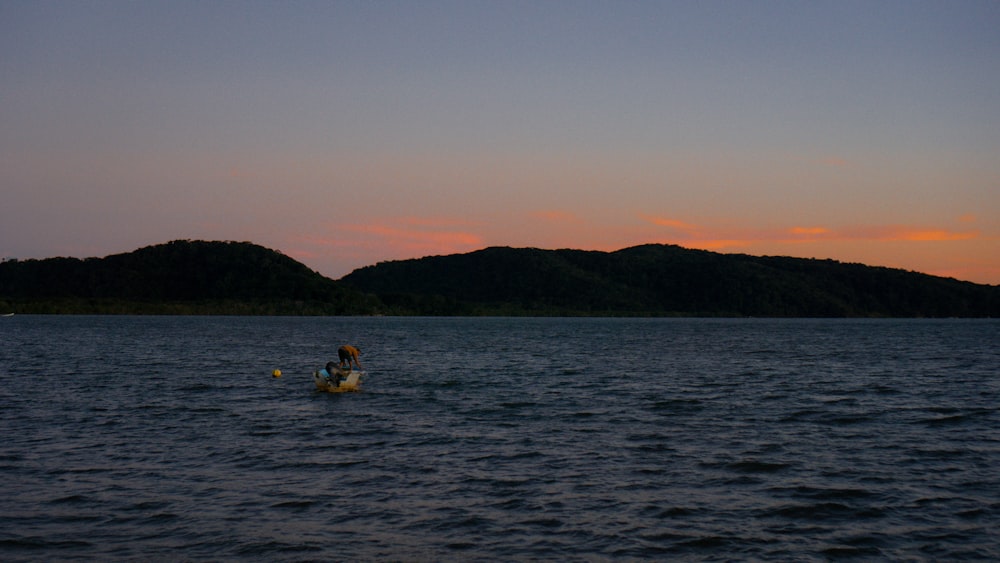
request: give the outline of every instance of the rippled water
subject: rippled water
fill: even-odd
[[[931,560],[1000,559],[1000,322],[988,320],[806,320],[81,317],[16,316],[0,319],[0,559],[7,561],[70,560],[551,560],[760,559],[823,560],[840,557]],[[318,394],[310,377],[346,342],[360,346],[368,375],[362,393]]]

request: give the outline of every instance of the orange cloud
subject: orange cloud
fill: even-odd
[[[667,227],[678,230],[689,232],[693,232],[698,230],[698,226],[678,220],[652,216],[640,215],[641,218],[647,222],[659,226]]]
[[[451,227],[468,225],[467,221],[436,218],[423,218],[408,217],[373,223],[341,225],[335,228],[342,233],[352,233],[355,239],[359,234],[362,239],[361,243],[373,246],[385,247],[392,254],[399,256],[406,256],[456,253],[469,251],[482,245],[482,240],[479,235],[461,230],[456,230]]]
[[[388,220],[392,222],[411,228],[421,228],[425,227],[442,228],[465,227],[471,226],[476,223],[468,220],[458,218],[436,217],[423,217],[409,216]]]
[[[817,226],[796,226],[785,229],[762,229],[731,227],[698,226],[681,220],[641,215],[642,220],[657,226],[666,227],[673,231],[670,242],[694,248],[715,250],[764,243],[792,244],[809,242],[903,241],[920,242],[959,241],[975,239],[981,235],[978,231],[956,231],[945,229],[903,225],[863,226],[834,229]]]
[[[890,235],[882,240],[924,241],[950,241],[976,239],[979,235],[978,231],[970,232],[955,232],[937,229],[914,230],[905,228],[889,234]]]
[[[789,234],[796,235],[810,235],[815,236],[828,234],[830,232],[828,229],[821,227],[794,227],[789,230]]]
[[[413,217],[379,219],[366,223],[342,224],[333,223],[325,233],[297,236],[287,244],[291,247],[290,256],[301,258],[324,258],[361,266],[383,259],[401,259],[425,256],[468,252],[484,246],[481,236],[464,228],[472,225],[469,221],[460,219]]]
[[[916,242],[969,240],[979,237],[979,231],[958,231],[902,225],[885,225],[883,226],[858,226],[830,232],[822,239],[837,241],[911,241]]]
[[[685,241],[683,246],[690,248],[696,249],[717,251],[729,248],[745,246],[753,241],[732,239],[716,239],[714,240],[693,240]]]

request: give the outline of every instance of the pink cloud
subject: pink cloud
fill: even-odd
[[[395,247],[409,251],[437,249],[444,252],[478,244],[482,241],[479,236],[471,233],[439,231],[425,231],[404,227],[381,224],[367,224],[365,225],[351,225],[342,227],[343,230],[368,235],[373,235]]]
[[[312,265],[326,275],[337,278],[357,268],[374,264],[380,261],[469,252],[485,246],[480,235],[468,228],[476,225],[468,220],[437,217],[398,217],[377,219],[364,223],[343,223],[331,222],[309,233],[303,233],[290,238],[278,245],[288,256]]]
[[[889,238],[883,240],[925,241],[947,241],[966,240],[978,238],[979,232],[956,232],[939,229],[914,229],[902,228],[890,234]]]
[[[369,247],[377,247],[394,256],[409,256],[466,252],[482,245],[482,238],[477,234],[456,228],[469,226],[469,222],[459,219],[405,217],[360,224],[337,225],[334,229],[346,238]]]
[[[719,239],[707,240],[693,240],[685,242],[683,246],[696,249],[717,251],[737,247],[745,246],[752,241],[741,239]]]
[[[325,271],[339,274],[380,261],[469,252],[490,245],[535,246],[550,248],[575,248],[611,251],[632,245],[656,242],[712,251],[760,254],[818,256],[895,266],[904,265],[926,271],[943,270],[946,265],[934,256],[961,251],[958,246],[949,247],[941,245],[984,244],[985,240],[978,231],[918,225],[868,225],[835,227],[805,224],[759,228],[736,224],[698,223],[675,217],[640,215],[641,226],[637,227],[634,214],[630,225],[610,220],[602,222],[598,227],[573,213],[560,210],[539,210],[505,222],[482,224],[460,218],[407,216],[377,218],[370,221],[353,223],[330,222],[322,229],[299,238],[283,248],[292,249],[289,255],[310,263],[326,263]],[[512,233],[507,227],[515,224],[520,226]]]
[[[649,223],[659,226],[666,227],[677,230],[688,232],[694,232],[700,230],[697,226],[680,220],[644,215],[639,215],[643,220]]]
[[[789,229],[789,233],[796,236],[817,236],[829,234],[831,232],[823,227],[794,227]]]
[[[979,231],[955,231],[944,229],[899,225],[869,226],[849,227],[837,230],[820,227],[793,227],[786,232],[793,238],[772,237],[766,236],[761,239],[777,242],[829,241],[913,241],[917,242],[938,241],[953,241],[974,239],[979,237]]]
[[[673,231],[673,242],[696,248],[715,249],[745,246],[757,243],[797,243],[817,241],[835,242],[842,241],[909,241],[914,242],[959,241],[975,239],[980,237],[979,231],[958,231],[940,228],[902,225],[866,225],[835,229],[818,226],[796,226],[785,229],[765,229],[730,227],[698,226],[681,220],[647,216],[642,216],[643,220],[654,225],[667,228]]]
[[[831,231],[816,239],[828,240],[861,241],[865,240],[876,241],[908,241],[919,242],[971,240],[979,237],[979,231],[954,231],[945,229],[900,225],[885,225],[881,226],[863,226],[851,227],[837,231]]]

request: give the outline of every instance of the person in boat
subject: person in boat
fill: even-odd
[[[338,354],[340,362],[339,367],[343,368],[346,365],[349,370],[354,364],[358,369],[362,369],[359,358],[360,350],[353,346],[349,345],[343,345],[338,350]]]
[[[331,361],[326,364],[325,368],[321,371],[321,375],[332,381],[338,381],[338,367],[336,363]]]

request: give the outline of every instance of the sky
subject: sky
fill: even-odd
[[[332,279],[382,261],[467,252],[491,246],[614,250],[650,242],[721,252],[831,259],[911,270],[1000,285],[1000,3],[994,0],[674,1],[505,0],[419,1],[96,1],[0,0],[0,258],[101,257],[178,239],[250,241],[282,252]]]

